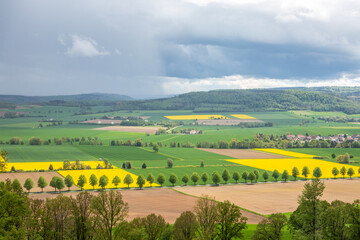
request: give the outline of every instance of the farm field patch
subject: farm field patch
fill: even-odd
[[[312,155],[300,153],[289,151],[284,150],[280,149],[264,148],[257,148],[259,149],[254,149],[259,151],[266,152],[281,155],[293,157],[298,158],[312,158],[316,156]]]
[[[164,116],[167,118],[171,120],[188,120],[205,119],[226,119],[228,118],[222,115],[174,115],[172,116]]]
[[[275,154],[257,151],[246,149],[213,149],[199,148],[199,150],[200,150],[217,154],[228,156],[239,159],[265,159],[282,158],[286,158],[286,156],[279,155]]]
[[[241,123],[263,123],[263,121],[256,119],[218,119],[214,120],[197,120],[197,123],[200,125],[208,125],[217,126],[215,125],[222,126],[231,126],[238,125]]]
[[[347,165],[326,161],[314,159],[304,158],[294,158],[292,159],[238,159],[240,160],[230,159],[226,161],[256,168],[270,171],[274,171],[276,168],[281,174],[285,170],[287,170],[291,176],[291,174],[293,167],[297,167],[301,175],[303,167],[307,166],[310,171],[309,178],[313,177],[312,173],[315,168],[318,167],[321,169],[322,174],[321,178],[333,178],[332,170],[335,166],[339,171],[343,166],[347,169],[350,167]],[[359,177],[360,175],[358,172],[360,167],[351,166],[354,170],[355,174],[354,173],[353,177]]]
[[[198,196],[207,195],[215,197],[217,200],[222,201],[228,200],[235,203],[237,205],[249,210],[266,215],[279,212],[285,213],[288,212],[293,212],[298,207],[298,197],[301,193],[305,181],[296,181],[298,182],[278,183],[273,183],[249,185],[227,185],[219,187],[183,187],[178,190],[182,192],[191,195]],[[360,180],[336,179],[338,180],[325,180],[324,182],[326,187],[322,199],[329,201],[339,200],[351,203],[355,200],[360,198],[360,191],[358,191],[360,184]]]
[[[107,126],[109,127],[95,128],[92,130],[100,130],[113,131],[124,132],[128,132],[145,133],[154,134],[161,128],[159,127],[149,127],[131,126]]]
[[[253,117],[248,115],[242,114],[232,114],[230,115],[236,118],[243,119],[257,119]]]
[[[95,175],[98,179],[99,180],[102,175],[106,175],[107,176],[109,180],[108,184],[105,188],[116,188],[116,187],[112,182],[113,178],[117,176],[121,179],[121,183],[118,186],[118,188],[126,188],[129,186],[128,185],[124,183],[124,179],[127,174],[130,174],[133,179],[134,183],[130,184],[130,187],[139,187],[136,183],[137,177],[136,175],[122,169],[91,169],[87,170],[62,170],[57,172],[65,178],[68,174],[72,176],[76,184],[78,179],[80,175],[85,175],[86,179],[87,179],[87,183],[85,184],[83,189],[93,189],[89,182],[89,179],[92,174],[96,174]],[[146,181],[144,187],[149,187],[150,185],[151,184]],[[94,189],[101,189],[101,187],[97,185]],[[153,186],[158,186],[157,184],[153,184]]]

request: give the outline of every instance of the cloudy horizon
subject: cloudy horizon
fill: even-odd
[[[0,42],[0,72],[1,94],[38,95],[64,95],[97,92],[122,94],[132,96],[156,96],[178,94],[193,91],[204,91],[218,89],[240,89],[282,87],[360,86],[360,2],[333,0],[328,1],[242,0],[183,0],[95,1],[54,1],[36,0],[31,2],[23,1],[1,1],[0,6],[0,28],[2,35]]]

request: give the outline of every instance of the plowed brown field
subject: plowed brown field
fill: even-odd
[[[291,158],[291,157],[274,154],[257,151],[253,150],[243,149],[213,149],[199,148],[199,150],[207,151],[209,152],[227,156],[232,157],[238,159],[265,159],[284,158]]]

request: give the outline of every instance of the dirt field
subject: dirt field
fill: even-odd
[[[6,181],[4,180],[8,178],[11,180],[18,179],[22,185],[23,185],[25,181],[27,178],[31,178],[34,183],[34,186],[31,192],[41,192],[41,188],[37,187],[37,182],[40,176],[43,176],[47,182],[49,184],[51,180],[54,176],[57,176],[63,178],[61,175],[56,172],[26,172],[22,173],[0,173],[0,181]],[[54,191],[54,188],[48,186],[43,190],[46,191]],[[78,190],[79,188],[75,186],[74,186],[70,189],[73,190]],[[66,187],[64,190],[67,189]]]
[[[160,129],[160,127],[148,127],[130,126],[107,126],[109,127],[96,128],[92,130],[103,130],[112,131],[129,132],[146,133],[155,134],[158,129]]]
[[[164,217],[166,221],[172,224],[174,223],[177,217],[179,217],[182,212],[187,211],[192,211],[195,204],[198,198],[185,195],[174,191],[170,189],[147,189],[143,190],[123,190],[121,191],[123,198],[125,202],[129,203],[129,219],[132,219],[136,217],[144,217],[151,213],[160,214]],[[258,215],[244,211],[243,210],[243,215],[248,218],[248,223],[255,224],[262,220],[264,218]],[[35,195],[30,195],[31,198],[41,199],[52,198],[56,197],[59,194],[37,194]],[[70,193],[64,193],[64,195],[68,196],[72,195],[73,196],[77,194],[77,192]]]
[[[225,119],[223,120],[197,120],[197,123],[200,125],[237,125],[241,123],[263,123],[263,121],[256,119]]]
[[[291,158],[291,157],[274,154],[257,151],[253,150],[243,149],[213,149],[199,148],[199,150],[207,151],[209,152],[218,154],[228,156],[239,159],[265,159],[284,158]]]
[[[301,193],[303,187],[304,181],[299,182],[277,183],[246,185],[232,185],[216,187],[183,187],[178,189],[182,192],[196,196],[207,195],[214,196],[216,200],[223,201],[228,200],[243,208],[263,214],[268,214],[280,212],[290,212],[295,211],[298,205],[297,201],[298,197]],[[337,199],[343,201],[351,203],[355,200],[360,198],[360,180],[346,180],[339,179],[337,180],[325,180],[326,189],[322,198],[330,202]]]

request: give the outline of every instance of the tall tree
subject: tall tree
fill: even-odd
[[[29,193],[32,188],[33,188],[34,184],[31,178],[28,178],[25,180],[24,187]]]
[[[263,173],[263,177],[265,181],[266,183],[269,178],[269,174],[268,171],[264,171]]]
[[[105,188],[108,184],[109,180],[107,176],[106,175],[102,175],[99,180],[99,185],[102,189],[103,191]]]
[[[204,183],[205,186],[207,181],[209,177],[209,176],[205,171],[201,176],[201,178]]]
[[[360,239],[360,200],[356,200],[352,203],[351,208],[349,215],[349,224],[350,230],[349,230],[351,237],[351,239]]]
[[[336,177],[339,173],[339,171],[335,166],[332,170],[332,173],[334,176],[335,179]]]
[[[112,190],[108,192],[102,190],[98,195],[93,198],[91,205],[92,213],[94,217],[96,234],[97,233],[99,237],[104,238],[110,240],[114,239],[113,238],[114,229],[119,227],[125,220],[128,214],[129,209],[128,204],[124,202],[121,194],[118,190],[116,192]]]
[[[237,171],[236,170],[233,174],[232,178],[236,181],[236,184],[240,179],[240,173]]]
[[[91,174],[90,179],[89,177],[89,181],[90,185],[93,187],[93,191],[95,187],[98,183],[98,179],[95,174]]]
[[[93,196],[93,195],[86,191],[84,192],[80,192],[80,193],[76,195],[76,198],[70,197],[71,207],[71,211],[73,220],[73,224],[74,234],[78,240],[92,239],[94,234],[93,229],[93,219],[91,216],[91,204]]]
[[[313,176],[314,176],[318,179],[322,176],[322,172],[320,168],[318,167],[316,167],[313,171]]]
[[[127,174],[124,179],[124,183],[128,185],[128,189],[131,183],[132,184],[134,181],[131,175],[129,174]]]
[[[340,172],[343,177],[344,178],[345,178],[346,172],[347,172],[345,167],[343,166],[340,170]]]
[[[161,188],[165,182],[166,179],[164,174],[160,173],[157,178],[157,182],[161,185]]]
[[[189,180],[189,178],[187,174],[186,174],[182,177],[182,181],[185,185],[186,186]]]
[[[144,228],[148,240],[155,240],[160,239],[161,236],[165,229],[166,229],[167,225],[164,218],[160,215],[158,215],[158,216],[152,213],[142,219],[141,223]]]
[[[351,179],[354,174],[355,173],[353,168],[351,167],[350,167],[347,172],[347,174],[350,178]]]
[[[173,184],[173,187],[178,180],[178,177],[175,175],[177,174],[171,173],[169,177],[169,182]]]
[[[306,166],[304,166],[302,170],[302,174],[305,178],[305,181],[310,173],[310,171],[308,167]]]
[[[198,200],[197,201],[194,208],[194,211],[196,215],[197,220],[199,224],[197,231],[198,236],[202,239],[214,239],[214,238],[216,234],[216,224],[218,217],[217,209],[216,204],[217,206],[216,200],[208,196],[204,196]]]
[[[78,179],[77,185],[81,188],[81,191],[87,182],[87,180],[85,176],[85,175],[80,175]]]
[[[190,240],[194,239],[196,235],[195,234],[198,227],[198,223],[196,219],[196,217],[194,213],[190,211],[186,211],[181,214],[176,220],[174,226],[174,240]]]
[[[320,231],[320,216],[325,208],[326,202],[319,199],[323,194],[325,187],[324,183],[317,179],[315,179],[308,183],[305,183],[302,193],[299,197],[298,201],[299,205],[298,207],[291,216],[289,221],[291,233],[295,236],[301,236],[314,239],[313,240],[317,239]]]
[[[275,180],[276,182],[277,180],[280,176],[280,174],[278,170],[276,169],[275,169],[272,174],[272,176]]]
[[[121,182],[121,180],[119,176],[115,176],[112,181],[112,183],[115,185],[116,189]]]
[[[250,179],[251,185],[253,182],[256,178],[255,174],[252,172],[251,171],[249,175],[248,176],[249,181]]]
[[[243,178],[246,184],[247,182],[247,180],[249,175],[247,171],[244,171],[242,174],[242,180]]]
[[[222,178],[225,182],[226,185],[227,181],[231,178],[229,171],[226,169],[225,168],[222,174]]]
[[[217,218],[218,218],[217,222],[219,226],[219,228],[217,233],[217,237],[220,239],[225,240],[229,240],[237,238],[242,238],[243,236],[242,230],[246,229],[246,224],[247,218],[242,216],[239,207],[236,206],[228,201],[224,201],[226,202],[219,202],[216,207],[217,209]]]
[[[137,185],[138,185],[141,190],[143,186],[144,186],[145,182],[145,177],[141,174],[140,174],[137,179]]]
[[[256,169],[254,170],[255,178],[256,183],[257,182],[260,176],[260,172]]]
[[[148,175],[146,180],[150,183],[150,187],[152,187],[152,185],[155,181],[155,177],[152,173],[148,173],[150,174]]]
[[[65,182],[66,187],[68,187],[68,191],[70,191],[70,188],[74,185],[74,181],[72,177],[69,175],[68,174],[65,178],[64,182]]]
[[[289,174],[287,170],[284,170],[281,177],[282,177],[282,178],[286,183],[289,177]]]
[[[215,170],[212,174],[212,180],[215,185],[218,185],[220,182],[221,181],[219,173],[216,171]]]
[[[192,181],[195,186],[196,184],[200,178],[200,177],[197,172],[194,172],[191,176],[191,181]]]
[[[297,167],[293,167],[292,172],[292,176],[293,176],[295,181],[296,181],[299,174],[300,174],[298,168]]]

